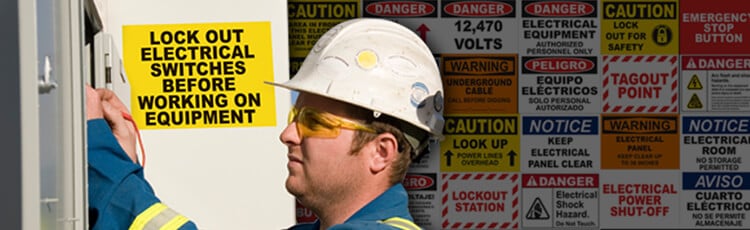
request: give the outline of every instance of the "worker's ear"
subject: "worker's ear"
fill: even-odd
[[[374,145],[374,148],[371,156],[370,169],[372,173],[377,173],[382,171],[386,169],[388,165],[392,164],[395,160],[398,154],[398,143],[394,135],[388,132],[380,134],[370,143]]]

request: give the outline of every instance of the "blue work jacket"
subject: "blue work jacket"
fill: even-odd
[[[381,222],[384,220],[395,217],[401,218],[413,222],[413,219],[408,210],[408,195],[403,185],[399,183],[393,186],[359,210],[343,223],[329,227],[329,230],[360,229],[382,229],[387,230],[400,229],[391,225]],[[312,223],[304,223],[293,226],[290,230],[319,230],[320,226],[319,220]]]
[[[88,193],[90,228],[94,230],[133,229],[142,229],[157,226],[167,226],[171,229],[189,230],[198,228],[193,222],[162,204],[155,194],[151,186],[144,177],[143,168],[131,160],[120,146],[113,134],[107,122],[103,119],[92,119],[87,122],[88,174]]]

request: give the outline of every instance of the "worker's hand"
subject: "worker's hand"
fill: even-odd
[[[136,133],[134,125],[129,121],[124,118],[125,115],[130,116],[130,114],[126,107],[119,99],[113,91],[106,89],[96,89],[100,100],[104,118],[109,124],[115,137],[123,149],[134,163],[137,163],[136,140]]]
[[[99,95],[90,85],[86,85],[86,112],[87,120],[95,119],[99,118],[103,118],[103,112],[101,104],[101,100]]]

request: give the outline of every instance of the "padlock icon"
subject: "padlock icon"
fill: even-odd
[[[669,42],[669,31],[668,31],[666,26],[662,25],[661,25],[656,28],[656,34],[655,38],[657,44],[663,45]]]

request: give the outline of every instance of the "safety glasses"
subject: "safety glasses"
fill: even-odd
[[[340,129],[346,129],[363,131],[372,133],[376,133],[376,131],[366,125],[353,121],[325,112],[321,112],[308,107],[300,107],[302,108],[293,107],[289,114],[288,123],[296,122],[296,127],[300,138],[308,137],[335,138],[340,134]]]

